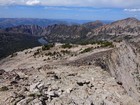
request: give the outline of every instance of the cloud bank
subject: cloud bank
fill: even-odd
[[[124,9],[124,11],[131,12],[140,12],[140,9]]]
[[[31,6],[35,5],[50,6],[66,6],[81,7],[89,7],[102,8],[109,7],[112,8],[110,7],[114,8],[112,7],[117,8],[136,8],[140,7],[140,0],[126,0],[128,1],[124,0],[0,0],[0,5],[27,5]]]

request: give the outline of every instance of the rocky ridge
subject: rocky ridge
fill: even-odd
[[[0,105],[44,105],[83,105],[139,105],[136,101],[128,95],[122,86],[116,83],[114,78],[110,76],[110,74],[99,66],[91,63],[76,65],[68,65],[64,62],[72,61],[76,62],[79,57],[82,59],[88,56],[93,55],[97,53],[112,50],[109,48],[98,48],[97,45],[93,45],[75,46],[69,49],[61,48],[61,44],[59,44],[49,50],[41,50],[41,48],[37,48],[26,50],[22,52],[18,52],[17,55],[11,58],[10,56],[7,58],[0,61],[0,67],[4,70],[0,70],[0,91],[1,95],[0,101]],[[80,54],[80,51],[93,46],[93,50],[89,52]],[[67,50],[71,52],[66,54],[62,53],[58,54],[59,51],[61,52],[61,50]],[[53,55],[45,55],[51,51],[58,51]],[[96,55],[97,58],[103,54]],[[35,53],[38,52],[40,53]],[[57,56],[60,55],[62,56]]]
[[[102,26],[94,30],[93,29],[93,34],[96,35],[103,35],[101,34],[110,35],[123,35],[121,36],[126,35],[132,35],[136,36],[139,35],[140,29],[140,21],[138,19],[134,18],[129,18],[121,20],[111,23],[112,24]]]

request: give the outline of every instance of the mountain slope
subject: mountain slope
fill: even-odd
[[[31,36],[43,36],[43,33],[45,28],[43,27],[41,27],[37,25],[19,25],[21,26],[12,27],[4,29],[2,30],[9,33],[16,33],[23,34],[27,34]]]
[[[55,25],[49,26],[45,28],[46,27],[42,27],[35,25],[22,25],[18,26],[9,28],[3,29],[0,30],[0,52],[1,50],[0,58],[12,53],[16,51],[18,51],[22,49],[33,47],[40,45],[38,41],[39,38],[44,37],[46,38],[48,42],[73,42],[78,39],[84,38],[84,36],[88,33],[88,29],[84,28],[86,27],[75,25],[71,26],[63,25]],[[12,46],[14,47],[11,47]]]
[[[82,26],[76,25],[71,26],[63,25],[55,25],[47,27],[45,31],[46,31],[45,37],[46,37],[50,40],[60,42],[72,42],[76,40],[79,40],[86,37],[86,35],[89,31],[91,29],[86,28]]]
[[[0,58],[6,57],[7,56],[17,51],[23,50],[29,48],[35,47],[40,45],[40,43],[38,41],[38,37],[35,37],[24,34],[14,33],[15,34],[11,33],[0,33]]]
[[[71,26],[59,24],[59,25],[57,24],[46,27],[42,27],[37,25],[22,25],[14,27],[4,29],[0,29],[0,34],[5,34],[5,38],[7,34],[8,35],[7,37],[12,34],[12,38],[11,39],[16,43],[17,39],[22,40],[22,38],[25,39],[26,35],[33,37],[31,43],[32,41],[33,45],[36,45],[37,41],[38,38],[43,37],[48,40],[46,41],[49,42],[58,42],[75,43],[79,43],[91,40],[95,41],[97,40],[101,41],[102,40],[117,40],[119,41],[123,39],[130,39],[139,35],[140,29],[140,21],[134,18],[128,18],[126,19],[120,20],[107,25],[103,25],[101,22],[97,21],[89,23],[82,25],[71,25]],[[21,39],[19,39],[19,38],[18,34],[23,35]],[[1,44],[0,47],[1,48],[3,49],[3,44]],[[0,42],[5,43],[7,42],[3,40]],[[27,46],[29,45],[28,42],[29,41],[26,41]],[[3,38],[3,35],[0,35],[1,39]],[[5,45],[9,46],[9,42]],[[21,43],[22,45],[22,42]]]
[[[83,26],[85,26],[87,28],[94,29],[104,25],[104,23],[101,23],[103,22],[96,20],[98,21],[90,22],[83,24]]]
[[[120,20],[112,23],[108,25],[105,25],[94,30],[93,29],[93,34],[96,35],[100,35],[104,34],[109,35],[139,35],[140,29],[140,21],[134,18],[128,18],[126,19]]]

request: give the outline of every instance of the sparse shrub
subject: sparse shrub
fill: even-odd
[[[70,44],[68,43],[64,44],[63,43],[62,48],[66,49],[65,48],[71,49],[70,48],[74,47]]]
[[[34,52],[34,55],[32,56],[35,56],[39,54],[39,51]]]
[[[114,47],[113,43],[108,41],[100,41],[91,40],[87,41],[83,41],[78,44],[82,45],[95,44],[97,44],[101,46],[102,47]]]
[[[51,52],[49,52],[44,55],[48,56],[52,56],[54,54]]]
[[[106,42],[101,42],[101,47],[114,47],[113,43],[111,42],[104,41]]]
[[[46,44],[48,45],[43,45],[42,48],[43,52],[45,50],[50,50],[53,46],[54,48],[55,44]]]
[[[90,48],[87,48],[80,52],[80,53],[84,53],[89,52],[94,48],[92,47],[88,47]]]
[[[9,90],[8,87],[4,86],[0,88],[0,91],[5,91]]]
[[[81,42],[78,44],[82,45],[86,45],[90,43],[86,42]]]
[[[96,44],[98,42],[94,40],[88,40],[90,41],[86,40],[84,41],[79,42],[80,45],[85,45],[92,44]]]
[[[12,55],[11,53],[11,58],[17,56],[17,53],[13,53]]]
[[[70,51],[66,50],[61,50],[61,53],[66,54],[70,54]]]
[[[53,54],[54,55],[56,55],[58,53],[54,51]]]
[[[28,51],[26,51],[25,54],[28,54]]]
[[[29,97],[35,97],[37,95],[33,93],[32,93],[27,96]]]
[[[39,52],[42,50],[39,48],[36,50]]]

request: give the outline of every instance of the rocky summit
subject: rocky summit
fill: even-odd
[[[124,45],[123,43],[117,44],[113,45],[117,47],[108,46],[106,48],[99,44],[77,45],[67,45],[58,43],[48,48],[48,46],[38,47],[32,49],[28,49],[11,55],[6,58],[1,60],[0,63],[1,70],[0,71],[0,105],[139,105],[138,100],[139,102],[139,96],[137,90],[138,89],[135,84],[138,86],[136,79],[134,79],[135,75],[130,77],[125,72],[131,73],[135,73],[136,69],[134,70],[128,68],[135,67],[135,61],[133,65],[129,65],[129,60],[128,62],[120,60],[122,55],[126,50],[128,54],[127,58],[130,54],[130,62],[134,57],[133,52],[128,46],[124,52],[120,50]],[[120,79],[124,77],[126,79]]]

